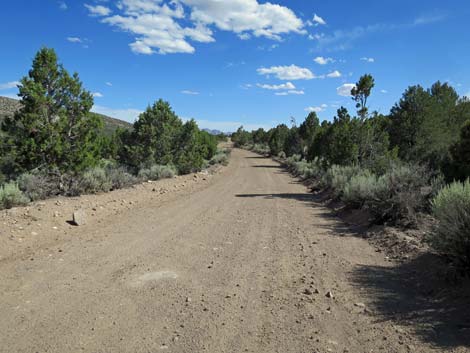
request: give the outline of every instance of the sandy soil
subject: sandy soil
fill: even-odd
[[[70,199],[60,198],[0,213],[0,352],[71,352],[148,353],[161,352],[375,352],[470,352],[470,322],[442,291],[430,293],[419,284],[426,279],[426,273],[417,273],[417,258],[406,264],[393,262],[331,214],[330,210],[320,205],[304,186],[287,174],[277,163],[245,151],[233,150],[230,165],[211,174],[191,175],[144,185],[107,194]],[[88,217],[86,226],[75,227],[67,223],[74,209],[84,209]]]

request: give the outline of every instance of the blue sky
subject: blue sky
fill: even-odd
[[[363,73],[370,73],[376,78],[376,87],[370,100],[371,108],[387,114],[407,86],[418,83],[427,87],[437,80],[450,82],[461,95],[470,95],[470,47],[469,34],[470,2],[466,0],[441,0],[327,1],[303,0],[266,2],[258,0],[120,0],[63,0],[4,0],[0,14],[2,50],[0,54],[0,96],[15,96],[15,82],[27,73],[35,53],[42,45],[55,48],[61,61],[69,71],[77,71],[88,90],[95,93],[95,111],[131,121],[150,103],[159,98],[167,99],[181,118],[196,118],[201,127],[232,131],[242,124],[249,129],[261,126],[267,128],[290,121],[292,116],[300,123],[311,110],[317,111],[321,119],[332,119],[339,104],[354,110],[354,106],[347,92]]]

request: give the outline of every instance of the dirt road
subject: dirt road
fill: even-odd
[[[465,345],[442,346],[439,341],[384,316],[377,303],[386,293],[380,287],[367,285],[369,269],[391,270],[394,265],[365,241],[354,235],[326,209],[313,202],[312,195],[274,162],[245,151],[234,150],[229,167],[199,188],[178,194],[165,202],[149,199],[101,222],[73,229],[75,235],[41,250],[30,249],[31,255],[12,257],[0,262],[0,351],[5,353],[82,352],[96,353],[215,352],[391,352],[468,351]]]

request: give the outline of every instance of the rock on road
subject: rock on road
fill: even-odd
[[[78,231],[94,235],[90,237],[75,236],[63,243],[58,254],[54,248],[34,254],[34,261],[23,257],[0,262],[0,353],[84,352],[95,353],[221,352],[428,352],[432,347],[419,340],[408,328],[380,318],[372,305],[372,294],[354,281],[352,274],[359,266],[392,266],[364,240],[352,235],[341,222],[330,215],[330,211],[313,202],[312,195],[273,161],[243,150],[234,150],[228,167],[200,189],[179,195],[164,204],[150,201],[99,224],[85,225]]]

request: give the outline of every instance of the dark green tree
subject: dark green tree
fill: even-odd
[[[308,148],[312,146],[315,138],[318,133],[320,129],[320,124],[318,116],[315,112],[310,112],[303,123],[299,127],[299,134],[301,141],[301,145],[302,155],[304,156],[308,155]]]
[[[165,165],[174,163],[174,158],[179,147],[178,140],[182,126],[182,122],[173,111],[169,103],[160,99],[151,106],[147,107],[146,111],[142,113],[134,124],[134,128],[130,136],[123,136],[126,141],[124,157],[130,165],[135,167],[146,166],[157,164]]]
[[[460,141],[451,147],[451,153],[452,157],[451,170],[450,177],[463,181],[470,178],[470,120],[464,124],[461,130],[460,137]]]
[[[22,108],[11,118],[6,119],[2,125],[2,129],[7,135],[7,140],[1,153],[9,155],[13,163],[10,167],[11,173],[15,174],[32,169],[41,169],[50,172],[54,171],[60,174],[81,171],[96,164],[100,157],[98,136],[103,126],[102,120],[98,117],[89,113],[93,105],[93,99],[92,94],[84,89],[77,73],[70,75],[58,61],[54,49],[42,48],[36,55],[28,75],[22,79],[19,88],[19,96],[22,102]]]
[[[367,102],[370,95],[375,84],[374,78],[369,74],[367,74],[362,76],[351,91],[351,96],[352,94],[353,99],[356,103],[356,107],[358,110],[358,115],[363,119],[367,118],[368,113],[368,109]]]
[[[269,146],[271,151],[271,154],[275,156],[279,155],[280,152],[285,152],[284,149],[285,148],[287,139],[289,135],[289,128],[284,124],[280,124],[280,125],[273,129],[269,142]]]

